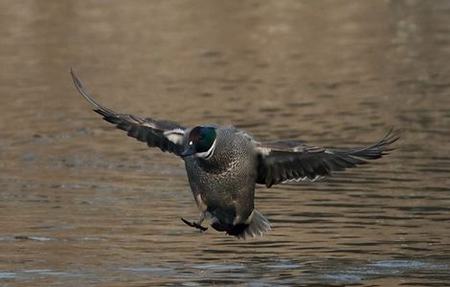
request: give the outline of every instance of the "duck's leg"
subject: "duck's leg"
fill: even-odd
[[[204,212],[203,214],[202,212],[199,219],[196,223],[195,221],[191,222],[183,218],[180,219],[187,225],[197,229],[201,230],[202,232],[207,230],[208,228],[201,225],[205,218]]]

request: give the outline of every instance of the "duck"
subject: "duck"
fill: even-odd
[[[391,145],[400,138],[392,128],[379,140],[367,146],[352,148],[329,148],[310,145],[297,140],[258,141],[247,132],[232,126],[224,126],[209,124],[187,127],[172,121],[116,112],[98,103],[90,94],[73,69],[71,69],[72,80],[76,89],[92,107],[93,111],[102,116],[105,121],[126,132],[128,136],[145,143],[150,147],[158,147],[161,151],[171,153],[183,160],[194,200],[200,212],[199,218],[194,221],[180,218],[185,224],[203,232],[209,228],[202,224],[207,221],[213,229],[241,239],[261,236],[271,230],[271,225],[268,219],[255,208],[255,187],[261,184],[268,188],[274,185],[292,182],[315,181],[346,169],[361,166],[371,160],[379,159],[394,149]]]

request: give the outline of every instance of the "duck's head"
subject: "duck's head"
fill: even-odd
[[[217,135],[215,127],[207,126],[197,126],[191,130],[188,136],[187,140],[187,144],[185,150],[181,154],[182,157],[193,156],[205,159],[209,159],[214,153],[216,145],[216,139]]]

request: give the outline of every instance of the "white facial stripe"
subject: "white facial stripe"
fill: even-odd
[[[196,157],[200,157],[205,159],[209,159],[213,154],[216,146],[216,141],[215,139],[212,145],[209,150],[205,152],[197,153],[195,155]]]
[[[213,155],[215,148],[216,141],[215,140],[212,146],[208,151],[207,156],[204,158],[208,159]]]

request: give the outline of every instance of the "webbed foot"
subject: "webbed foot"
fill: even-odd
[[[203,232],[207,230],[208,229],[207,227],[203,227],[201,224],[201,221],[200,223],[193,221],[195,222],[191,222],[183,218],[180,219],[187,225],[194,228],[201,230]]]

